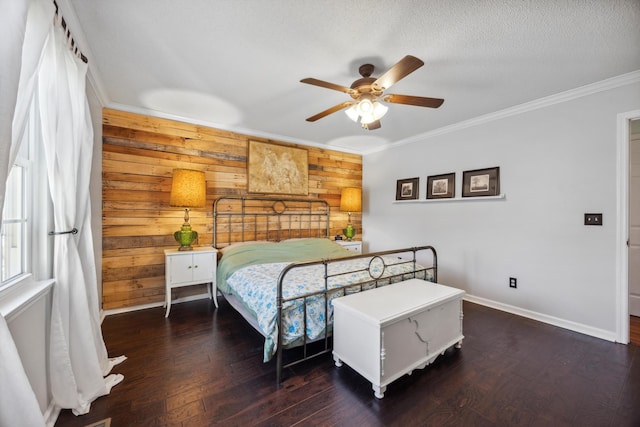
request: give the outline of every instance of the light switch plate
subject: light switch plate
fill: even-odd
[[[585,213],[584,216],[584,224],[587,225],[596,225],[600,226],[603,225],[603,220],[602,213]]]

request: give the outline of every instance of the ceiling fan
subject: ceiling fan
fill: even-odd
[[[353,82],[351,86],[347,87],[312,78],[305,78],[300,82],[347,93],[353,100],[343,102],[306,119],[306,121],[313,122],[343,109],[348,108],[345,112],[355,123],[359,121],[364,129],[373,130],[381,127],[380,120],[389,109],[379,101],[384,102],[434,108],[440,107],[445,99],[395,94],[384,94],[384,91],[403,78],[424,65],[423,61],[408,54],[378,78],[371,77],[375,67],[371,64],[365,64],[359,67],[359,72],[362,77]]]

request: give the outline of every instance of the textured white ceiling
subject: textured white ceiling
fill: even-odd
[[[89,60],[91,75],[108,106],[192,121],[220,128],[283,140],[361,152],[398,142],[463,121],[640,69],[640,0],[200,0],[63,0],[61,7]],[[426,63],[386,92],[446,99],[439,109],[390,104],[381,129],[366,132],[339,111],[312,124],[304,119],[350,98],[344,93],[298,83],[301,78],[312,77],[348,87],[359,76],[357,70],[362,63],[374,63],[378,75],[409,53],[420,58]]]

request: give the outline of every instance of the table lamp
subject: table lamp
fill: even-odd
[[[188,251],[193,249],[191,245],[197,238],[197,232],[192,230],[189,221],[189,208],[200,208],[205,206],[206,202],[206,185],[204,172],[195,170],[183,169],[173,169],[172,185],[169,204],[173,207],[183,207],[185,210],[184,223],[179,231],[174,232],[174,238],[180,244],[179,251]]]
[[[344,212],[348,212],[348,217],[349,217],[347,226],[343,229],[343,233],[348,240],[352,240],[356,233],[356,230],[351,222],[351,212],[361,212],[361,188],[347,187],[342,189],[341,195],[340,210]]]

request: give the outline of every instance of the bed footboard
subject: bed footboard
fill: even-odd
[[[278,388],[281,384],[284,369],[332,351],[332,333],[333,313],[331,299],[350,293],[364,291],[408,279],[415,278],[437,282],[437,252],[432,246],[415,247],[356,255],[347,257],[307,262],[293,263],[283,269],[278,279],[277,290],[277,322],[276,379]],[[311,298],[322,298],[324,303],[324,333],[320,339],[308,339],[306,332],[302,334],[300,346],[302,350],[301,356],[285,363],[283,355],[284,350],[283,339],[283,309],[287,303],[299,301],[302,305],[303,317],[303,331],[307,331],[307,301]],[[300,268],[321,265],[324,273],[324,288],[315,292],[287,298],[283,297],[283,284],[289,274],[293,271]],[[335,271],[332,266],[343,261],[360,259],[361,258],[370,258],[368,265],[361,270],[355,271]],[[355,282],[345,279],[354,273],[368,273],[366,280]],[[309,348],[312,341],[317,347],[313,349]]]

